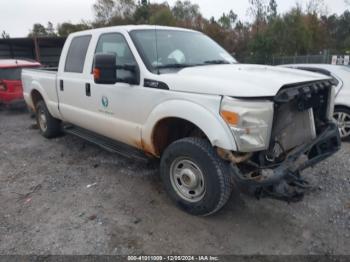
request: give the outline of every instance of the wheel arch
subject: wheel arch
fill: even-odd
[[[30,94],[30,96],[34,109],[35,110],[36,110],[36,106],[39,101],[41,100],[45,101],[44,97],[43,96],[40,91],[36,90],[38,89],[33,89]]]
[[[348,129],[349,128],[347,124],[348,122],[349,121],[344,119],[342,120],[337,119],[336,113],[338,112],[342,112],[344,114],[348,115],[347,119],[348,118],[349,120],[350,111],[350,107],[346,105],[340,104],[336,104],[334,110],[334,114],[333,116],[338,125],[339,131],[341,138],[343,141],[347,141],[350,139],[350,135]],[[343,122],[344,121],[346,122]]]
[[[217,116],[209,110],[199,105],[189,101],[184,101],[172,100],[158,105],[152,112],[142,130],[142,139],[145,150],[159,157],[168,144],[176,140],[167,135],[169,131],[173,131],[171,127],[180,128],[191,126],[199,131],[212,145],[229,150],[236,151],[237,148],[232,134],[224,120]],[[176,138],[189,137],[181,135]],[[180,123],[178,125],[174,124],[174,122]]]
[[[340,108],[338,109],[343,108],[349,110],[350,110],[350,106],[349,105],[341,104],[336,104],[334,108],[336,109]]]
[[[33,87],[31,91],[30,92],[30,100],[31,106],[36,112],[36,103],[37,105],[38,101],[43,100],[45,103],[51,115],[57,118],[59,118],[58,109],[58,107],[56,111],[55,108],[56,105],[52,103],[50,103],[50,100],[46,92],[41,86],[38,82],[33,82],[32,85]]]

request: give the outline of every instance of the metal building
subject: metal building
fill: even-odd
[[[9,58],[13,58],[32,59],[38,61],[46,66],[53,67],[57,67],[58,65],[60,54],[66,39],[67,38],[61,37],[40,37],[36,38],[18,38],[0,39],[0,59]]]

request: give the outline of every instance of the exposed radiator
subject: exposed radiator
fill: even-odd
[[[273,142],[279,146],[281,150],[285,150],[286,151],[295,147],[311,141],[316,138],[316,132],[314,116],[312,108],[308,109],[304,111],[298,111],[295,103],[288,103],[281,105],[276,113],[274,125],[271,138]]]

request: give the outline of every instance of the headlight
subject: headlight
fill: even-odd
[[[273,120],[273,102],[265,100],[263,101],[249,101],[236,99],[228,97],[224,97],[221,105],[220,114],[229,126],[233,134],[240,152],[250,152],[259,151],[267,149],[269,145]]]

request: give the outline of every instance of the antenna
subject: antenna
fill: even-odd
[[[157,68],[157,72],[158,76],[160,74],[158,62],[159,57],[158,56],[158,40],[157,31],[157,27],[155,24],[154,29],[155,33],[155,37],[156,53]]]

